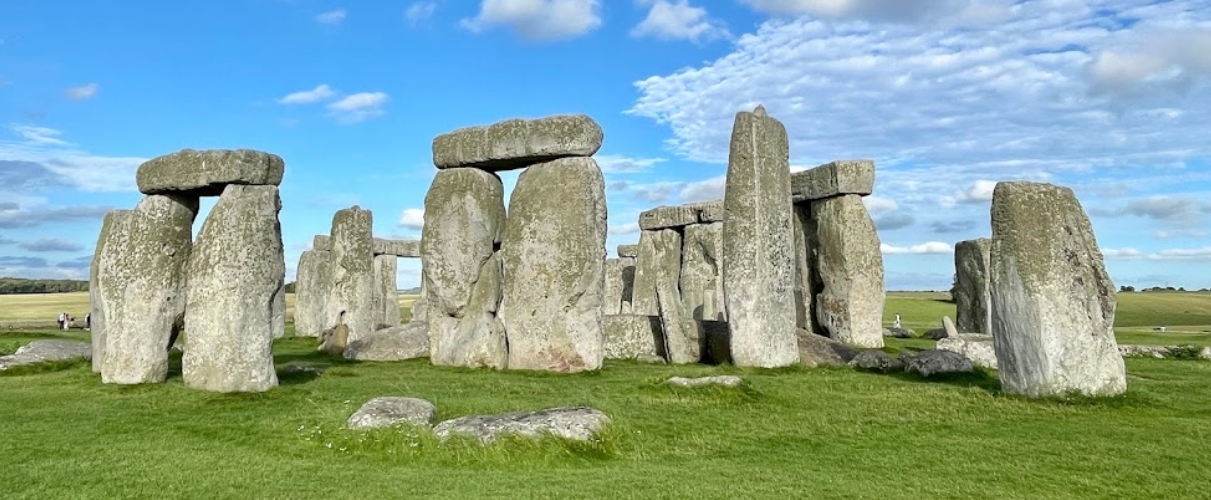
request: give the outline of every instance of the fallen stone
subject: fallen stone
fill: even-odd
[[[611,420],[607,415],[597,409],[583,408],[561,408],[549,409],[532,412],[518,412],[493,415],[471,416],[459,418],[442,422],[434,428],[434,434],[443,442],[454,435],[463,435],[473,437],[486,444],[506,435],[514,435],[535,439],[550,435],[569,440],[586,441],[593,439]]]
[[[380,397],[371,400],[361,406],[348,420],[347,424],[348,428],[356,430],[364,430],[388,427],[402,424],[409,425],[431,427],[436,419],[436,407],[430,402],[422,399],[406,397]]]
[[[731,357],[737,367],[780,367],[799,363],[799,351],[796,347],[796,307],[794,303],[794,249],[790,193],[788,137],[785,128],[780,122],[765,115],[764,108],[759,106],[753,113],[737,112],[732,133],[724,203],[727,218],[723,230],[723,275],[727,316],[731,332]]]
[[[617,253],[619,257],[629,257],[633,258],[638,257],[640,249],[640,245],[637,244],[633,245],[619,245],[617,248]]]
[[[1001,383],[1006,392],[1034,397],[1064,394],[1072,390],[1091,397],[1117,395],[1126,391],[1125,369],[1113,331],[1117,291],[1105,269],[1102,256],[1088,218],[1071,189],[1047,184],[1022,182],[1001,182],[995,186],[992,207],[991,288],[993,333]]]
[[[169,341],[182,328],[186,307],[187,267],[193,247],[192,226],[198,210],[197,198],[167,195],[146,195],[135,209],[121,218],[123,222],[109,230],[123,233],[114,235],[101,255],[98,278],[105,338],[101,368],[102,382],[109,384],[137,384],[162,382],[167,378]]]
[[[800,330],[798,334],[798,350],[801,364],[808,367],[827,366],[843,366],[847,364],[857,355],[859,351],[841,342],[819,335]]]
[[[118,261],[120,253],[125,251],[127,234],[126,229],[131,210],[111,210],[104,218],[90,267],[90,283],[89,290],[91,321],[90,327],[92,355],[91,363],[94,373],[101,373],[104,354],[106,324],[104,303],[106,296],[102,288],[101,271],[102,265]]]
[[[942,320],[943,329],[945,333],[946,337],[953,337],[958,336],[959,333],[954,323],[948,316],[944,316]]]
[[[89,343],[58,340],[36,340],[19,348],[12,355],[0,356],[0,372],[18,367],[50,362],[67,361],[79,359],[90,359],[92,355],[92,350]]]
[[[499,317],[508,338],[509,368],[571,372],[599,369],[603,358],[602,311],[607,210],[603,175],[593,158],[565,158],[532,166],[522,173],[511,196],[502,250],[505,273]]]
[[[962,241],[955,245],[955,289],[953,298],[956,305],[956,324],[958,331],[968,333],[980,333],[991,334],[991,296],[989,279],[991,240],[986,238]]]
[[[875,169],[873,161],[867,160],[839,160],[790,175],[793,201],[798,202],[819,200],[846,195],[866,196],[873,192]]]
[[[291,362],[281,367],[279,371],[285,375],[306,374],[316,376],[321,376],[325,370],[322,367],[311,365],[294,362]]]
[[[393,240],[378,238],[373,238],[372,243],[372,253],[376,256],[392,256],[404,258],[417,258],[421,257],[421,242],[416,240]]]
[[[976,334],[960,334],[956,336],[939,339],[936,345],[936,349],[954,352],[962,355],[969,359],[976,366],[995,370],[998,366],[994,348],[992,335]]]
[[[1126,345],[1119,345],[1118,348],[1121,356],[1126,357],[1149,357],[1158,359],[1173,358],[1211,360],[1211,347],[1200,347],[1190,345],[1172,346]]]
[[[326,330],[342,324],[347,327],[349,343],[373,332],[382,315],[382,309],[375,300],[374,259],[372,251],[372,212],[356,206],[338,211],[332,216],[329,273],[331,277],[329,294],[325,308],[326,314],[324,324]]]
[[[938,341],[937,340],[945,339],[948,335],[945,328],[936,328],[925,331],[922,335],[921,338]]]
[[[378,306],[380,312],[375,325],[376,331],[381,329],[400,326],[402,318],[399,303],[397,280],[398,256],[388,254],[375,256],[373,263],[374,301]]]
[[[719,376],[712,376],[695,378],[673,377],[669,378],[665,383],[674,386],[686,388],[693,388],[716,385],[727,387],[737,387],[741,385],[742,381],[741,377],[730,375],[723,375]]]
[[[882,319],[885,296],[883,263],[879,239],[872,220],[859,195],[845,195],[811,203],[811,210],[814,226],[814,247],[817,257],[813,271],[819,278],[820,288],[816,290],[815,315],[819,327],[832,338],[856,347],[867,348],[879,348],[883,347]]]
[[[284,172],[284,161],[279,156],[249,149],[227,150],[199,150],[185,149],[178,152],[154,158],[139,166],[136,176],[137,187],[143,194],[183,194],[191,196],[219,196],[228,184],[280,186]]]
[[[343,351],[343,357],[350,360],[367,361],[397,361],[430,356],[428,333],[428,325],[424,323],[413,322],[408,324],[379,330],[361,339],[349,342]]]
[[[439,169],[459,167],[470,167],[490,171],[497,171],[517,169],[566,157],[589,157],[596,153],[602,145],[603,133],[599,125],[586,115],[557,115],[538,119],[515,119],[503,121],[492,125],[464,128],[434,138],[432,148],[434,164]]]
[[[885,352],[877,350],[865,350],[858,353],[848,364],[860,369],[886,373],[904,370],[904,361],[898,358],[894,358]]]
[[[189,262],[188,301],[185,310],[185,323],[188,327],[188,345],[182,360],[183,379],[186,386],[214,392],[263,392],[278,385],[272,350],[274,297],[283,287],[285,269],[284,252],[278,215],[282,206],[276,186],[249,186],[232,184],[226,188],[199,231],[197,242]]]
[[[969,373],[974,371],[973,363],[963,355],[950,351],[933,349],[924,351],[911,355],[905,356],[905,370],[912,373],[917,373],[924,377],[929,377],[936,374]]]
[[[602,318],[603,328],[604,358],[609,359],[633,359],[643,356],[653,356],[660,357],[663,362],[661,354],[662,337],[659,318],[650,316],[638,315],[604,315]]]
[[[913,338],[916,336],[915,331],[910,329],[898,328],[883,328],[883,336],[887,337],[900,338]]]
[[[296,275],[294,321],[296,337],[317,337],[326,329],[325,325],[327,316],[326,306],[331,293],[331,253],[326,250],[308,250],[301,253]]]

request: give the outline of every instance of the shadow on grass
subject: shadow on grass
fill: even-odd
[[[74,360],[52,361],[14,367],[7,370],[0,371],[0,377],[20,376],[62,371],[67,370],[86,365],[91,366],[91,361],[87,359],[72,359]]]
[[[883,374],[907,382],[933,384],[941,384],[967,388],[977,388],[993,395],[1002,394],[999,378],[995,371],[977,367],[972,373],[936,373],[926,377],[914,372],[901,371]],[[880,372],[865,371],[865,372],[880,374]]]

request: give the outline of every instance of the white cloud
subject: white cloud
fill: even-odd
[[[739,0],[754,9],[763,12],[773,14],[798,15],[805,14],[822,18],[838,19],[864,18],[873,20],[894,21],[913,21],[941,14],[952,14],[963,13],[965,8],[976,2],[968,0]]]
[[[416,2],[408,7],[405,13],[405,18],[411,25],[415,25],[432,17],[436,10],[437,6],[436,2],[430,1]]]
[[[947,243],[936,241],[907,246],[896,246],[888,244],[881,244],[880,246],[882,253],[887,254],[944,254],[953,253],[953,248]]]
[[[11,188],[25,184],[28,188],[45,187],[43,181],[53,181],[53,185],[70,186],[79,190],[91,192],[121,192],[134,190],[137,167],[147,159],[131,157],[112,157],[93,155],[60,138],[62,132],[52,128],[13,124],[8,127],[19,140],[0,139],[0,176],[17,175],[0,183],[0,197],[11,199],[19,193],[5,193]]]
[[[1188,87],[1191,80],[1211,77],[1211,31],[1211,27],[1170,30],[1155,29],[1125,34],[1124,47],[1107,48],[1100,52],[1088,63],[1087,70],[1096,91],[1126,94],[1154,91],[1160,88],[1182,90]]]
[[[1113,210],[1091,210],[1091,214],[1110,217],[1133,216],[1157,220],[1178,228],[1187,228],[1194,226],[1201,225],[1206,215],[1203,205],[1197,199],[1187,196],[1163,195],[1156,195],[1151,197],[1129,200],[1120,208]],[[1168,237],[1171,233],[1158,234],[1160,238]]]
[[[386,112],[383,108],[389,97],[385,92],[363,92],[350,95],[328,105],[327,107],[338,120],[343,123],[356,123],[380,116]]]
[[[321,84],[310,90],[300,91],[291,93],[277,100],[279,104],[308,104],[327,100],[337,95],[327,84]]]
[[[682,203],[686,203],[715,200],[724,198],[726,183],[726,175],[722,175],[704,180],[689,183],[682,188],[679,193],[679,197]]]
[[[99,90],[99,84],[95,83],[91,83],[83,86],[69,88],[65,92],[66,99],[77,101],[87,100],[95,97]]]
[[[1105,248],[1100,250],[1106,260],[1133,260],[1142,258],[1146,254],[1136,249],[1132,248],[1114,249]]]
[[[868,211],[872,214],[877,214],[899,210],[898,204],[893,200],[877,196],[867,196],[862,198],[863,201]]]
[[[666,1],[662,0],[640,0],[641,4],[651,3],[651,8],[643,21],[631,30],[631,35],[635,37],[648,37],[664,40],[688,40],[696,43],[718,38],[728,38],[730,34],[719,21],[709,18],[704,8],[691,6],[687,0]]]
[[[496,26],[505,26],[522,38],[535,41],[547,41],[571,38],[585,34],[599,27],[602,23],[600,15],[600,4],[598,0],[483,0],[478,14],[475,18],[461,20],[460,25],[473,33],[480,33]]]
[[[46,145],[61,146],[66,146],[70,144],[58,138],[62,133],[61,131],[45,127],[18,125],[12,124],[9,128],[31,144],[42,146]]]
[[[1203,247],[1195,249],[1170,249],[1162,250],[1151,255],[1147,258],[1154,260],[1195,261],[1211,260],[1211,247]]]
[[[650,170],[652,166],[668,161],[663,158],[633,158],[620,155],[597,155],[593,157],[603,172],[607,174],[625,174],[641,172]]]
[[[346,9],[336,9],[331,11],[325,12],[314,17],[315,21],[324,24],[334,25],[342,22],[346,17]]]
[[[629,224],[615,225],[610,225],[608,231],[609,234],[622,235],[639,233],[641,229],[638,223],[627,223]]]
[[[424,225],[424,209],[410,208],[402,211],[398,225],[404,228],[416,230],[421,230]]]
[[[994,190],[998,181],[982,180],[977,180],[971,187],[959,195],[957,201],[964,203],[983,203],[992,201]]]

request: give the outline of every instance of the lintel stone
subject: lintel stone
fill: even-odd
[[[849,194],[870,195],[873,191],[875,172],[874,162],[870,160],[838,160],[804,171],[791,174],[791,189],[793,202],[797,203],[830,198]]]

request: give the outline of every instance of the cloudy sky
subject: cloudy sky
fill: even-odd
[[[722,198],[730,131],[735,112],[762,104],[789,128],[793,169],[849,158],[874,159],[878,168],[875,194],[866,200],[879,229],[890,289],[946,289],[953,273],[953,242],[989,235],[989,203],[995,181],[1021,179],[1070,185],[1090,215],[1113,278],[1119,285],[1211,288],[1211,0],[518,0],[379,2],[324,0],[134,1],[115,2],[0,2],[0,276],[84,278],[104,212],[137,204],[134,174],[140,162],[184,148],[252,148],[277,153],[287,161],[281,214],[289,277],[313,235],[328,233],[333,212],[355,204],[373,210],[376,236],[418,239],[425,192],[432,177],[431,139],[453,129],[513,118],[584,112],[602,124],[606,140],[597,158],[606,174],[609,208],[609,248],[637,241],[637,213],[654,206]],[[400,287],[417,285],[419,263],[401,262]],[[504,175],[509,190],[517,178]]]

